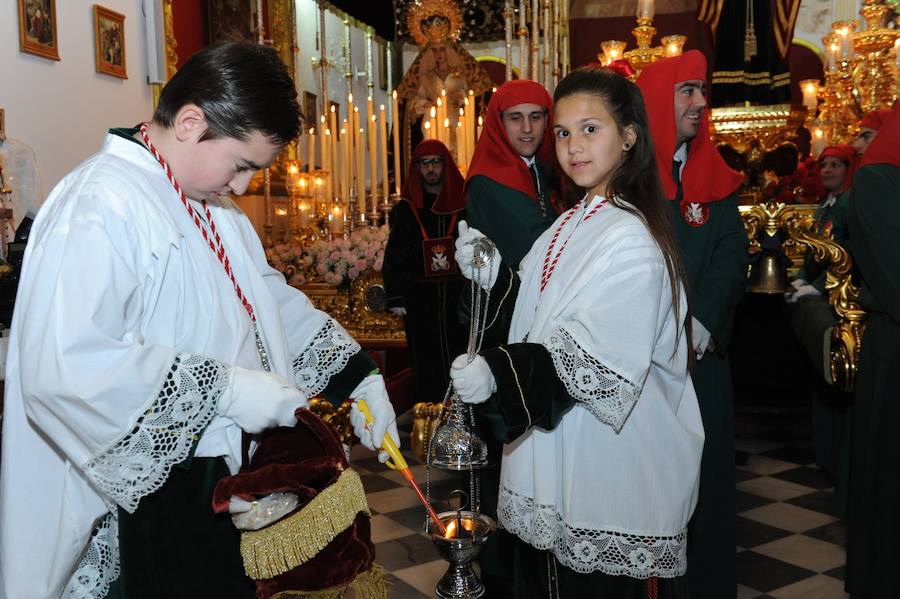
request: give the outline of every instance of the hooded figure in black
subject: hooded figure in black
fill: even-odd
[[[425,140],[415,148],[402,193],[402,200],[395,206],[391,220],[391,229],[384,256],[383,275],[387,297],[387,305],[391,312],[404,316],[406,337],[410,351],[417,401],[442,402],[449,383],[448,371],[451,360],[465,349],[466,332],[457,319],[458,297],[464,281],[458,272],[453,255],[457,221],[465,218],[464,180],[446,146],[437,140]]]

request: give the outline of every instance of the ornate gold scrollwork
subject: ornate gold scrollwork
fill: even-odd
[[[441,407],[441,403],[436,403],[420,402],[413,405],[413,426],[410,441],[411,449],[415,457],[425,463],[428,444],[436,427],[440,413]]]
[[[816,223],[808,206],[789,206],[779,203],[770,202],[741,208],[741,212],[751,245],[751,252],[760,250],[757,238],[760,230],[765,230],[768,235],[774,235],[780,230],[786,231],[788,238],[783,245],[786,251],[791,245],[796,249],[810,249],[816,262],[827,262],[826,287],[829,301],[839,320],[832,330],[830,352],[830,384],[844,391],[852,391],[855,381],[860,348],[865,326],[866,313],[858,306],[859,288],[852,281],[852,261],[847,251],[832,239],[818,235],[815,231]]]
[[[325,311],[333,317],[363,346],[383,349],[389,347],[405,347],[405,334],[402,318],[384,310],[383,306],[379,306],[378,290],[383,288],[381,273],[369,270],[352,282],[349,292],[341,291],[329,285],[316,283],[303,286],[301,289],[318,309]]]
[[[342,442],[347,445],[352,445],[354,440],[352,427],[349,419],[350,409],[352,401],[346,401],[339,406],[335,406],[327,400],[322,398],[312,398],[309,402],[309,409],[323,420],[335,427]]]

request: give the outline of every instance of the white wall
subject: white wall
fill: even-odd
[[[103,6],[125,15],[126,65],[128,79],[124,80],[95,72],[92,0],[56,0],[59,62],[20,52],[19,43],[17,1],[8,0],[0,3],[0,106],[6,110],[6,134],[30,145],[35,151],[45,196],[68,171],[97,150],[106,131],[110,127],[131,126],[152,116],[152,95],[147,80],[146,41],[140,0],[102,0]]]

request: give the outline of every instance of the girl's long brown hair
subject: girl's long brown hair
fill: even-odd
[[[588,94],[600,97],[617,125],[620,135],[624,136],[626,128],[631,126],[636,134],[636,140],[613,173],[608,191],[612,202],[620,208],[637,215],[643,220],[663,255],[671,284],[672,298],[676,320],[680,319],[680,301],[682,289],[687,290],[687,281],[680,250],[670,216],[670,209],[664,197],[655,160],[654,149],[643,99],[638,87],[624,77],[601,67],[582,67],[569,73],[557,86],[553,99],[555,104],[564,98],[578,94]],[[689,366],[694,360],[691,326],[691,308],[689,298],[685,317],[685,330],[688,346]],[[563,173],[567,181],[563,181],[563,188],[579,187]],[[680,340],[680,333],[676,338],[676,351]]]

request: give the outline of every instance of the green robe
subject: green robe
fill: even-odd
[[[841,192],[837,197],[834,204],[827,209],[821,205],[817,207],[814,217],[818,224],[817,233],[821,235],[827,235],[829,231],[833,240],[846,249],[849,236],[847,220],[847,215],[849,204],[849,196],[848,192]],[[798,271],[796,278],[806,280],[821,293],[824,295],[827,265],[823,263],[817,263],[807,251],[804,260],[804,264]]]
[[[868,311],[868,319],[862,343],[855,386],[852,435],[846,588],[854,598],[897,597],[897,583],[893,570],[900,561],[900,548],[896,540],[900,535],[900,526],[898,465],[900,461],[900,392],[900,254],[900,166],[877,164],[863,167],[855,174],[848,217],[852,252],[863,282],[863,307]]]
[[[734,415],[730,372],[727,354],[735,312],[745,288],[749,243],[734,194],[720,201],[707,204],[709,211],[707,221],[699,228],[687,224],[681,213],[680,199],[682,192],[679,182],[677,200],[670,202],[673,221],[685,266],[694,317],[710,332],[714,351],[708,351],[695,367],[692,376],[699,403],[705,434],[698,501],[689,527],[687,572],[689,595],[692,599],[726,599],[736,594],[736,570],[734,556],[736,543],[734,441]]]
[[[499,183],[484,176],[474,176],[467,184],[467,221],[469,225],[478,229],[494,242],[505,262],[515,268],[530,249],[536,239],[555,221],[557,214],[550,203],[548,193],[546,216],[542,215],[537,202],[529,196]],[[552,184],[548,168],[538,163],[538,168],[541,178],[542,189],[550,189]]]
[[[835,478],[835,513],[840,516],[846,516],[846,508],[849,467],[851,412],[849,395],[827,385],[824,378],[827,358],[824,354],[823,339],[828,329],[836,324],[837,317],[827,298],[825,290],[827,263],[817,263],[808,250],[804,258],[804,265],[798,272],[796,278],[805,280],[823,295],[817,296],[805,296],[790,306],[793,329],[809,354],[818,375],[812,394],[812,412],[816,463]],[[850,195],[846,192],[841,192],[831,207],[818,206],[814,215],[817,225],[816,233],[825,236],[830,235],[835,242],[847,249],[850,237],[847,220]]]

